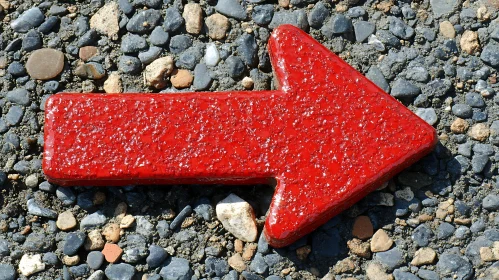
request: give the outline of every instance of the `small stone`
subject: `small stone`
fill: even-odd
[[[155,268],[159,267],[168,256],[168,253],[161,247],[157,245],[151,245],[149,248],[149,255],[146,260],[147,263],[150,268]]]
[[[16,276],[17,274],[14,267],[12,265],[8,264],[0,264],[0,279],[3,280],[13,280],[17,279]]]
[[[99,230],[93,230],[88,233],[87,238],[85,242],[84,247],[87,251],[101,250],[104,246],[105,243]]]
[[[478,33],[473,31],[467,30],[466,30],[461,37],[460,42],[461,49],[467,53],[471,55],[475,54],[480,48],[480,46],[478,38]]]
[[[64,54],[60,51],[53,49],[48,48],[44,48],[33,51],[30,55],[26,63],[26,68],[28,73],[33,79],[46,80],[54,78],[62,72],[64,65]]]
[[[38,272],[45,270],[45,265],[42,261],[42,256],[41,254],[33,255],[32,256],[25,254],[27,255],[23,255],[19,263],[19,269],[22,275],[27,277],[32,275]]]
[[[171,52],[175,54],[177,54],[181,53],[187,49],[192,46],[192,39],[185,35],[176,35],[171,38],[169,47]]]
[[[85,63],[80,65],[75,69],[74,74],[82,78],[85,78],[97,80],[101,79],[105,76],[106,72],[102,65],[98,63],[92,62],[88,62],[90,63]]]
[[[96,271],[89,276],[87,280],[104,280],[105,276],[104,272],[102,270],[98,270]],[[125,0],[127,1],[129,0]]]
[[[451,125],[451,130],[453,133],[460,134],[466,133],[467,129],[468,131],[469,126],[468,122],[465,120],[460,118],[456,118]]]
[[[479,123],[472,126],[471,129],[468,134],[469,134],[469,136],[476,140],[480,141],[484,141],[489,137],[490,131],[486,124],[482,123]]]
[[[443,253],[439,258],[439,260],[436,266],[438,271],[442,276],[446,277],[450,277],[457,280],[464,280],[471,279],[473,272],[473,266],[467,260],[460,256],[455,254],[447,253]]]
[[[22,42],[22,49],[27,52],[32,51],[38,49],[42,46],[43,43],[40,35],[37,31],[33,30],[30,30],[26,35]]]
[[[7,100],[13,103],[21,105],[26,106],[30,104],[30,100],[29,93],[26,89],[18,88],[20,89],[15,89],[11,91],[7,92]]]
[[[190,87],[194,79],[190,71],[183,69],[177,69],[173,71],[171,75],[171,79],[170,79],[173,86],[178,89],[186,88]]]
[[[369,217],[367,216],[358,216],[355,220],[352,231],[352,235],[362,240],[365,240],[370,238],[373,234],[373,226]]]
[[[350,32],[353,30],[351,19],[350,19],[343,15],[339,14],[338,14],[332,18],[330,22],[331,28],[333,34],[342,34]]]
[[[393,244],[393,241],[383,229],[379,229],[372,237],[371,243],[370,244],[370,248],[372,252],[383,252],[389,250]]]
[[[266,5],[259,5],[254,7],[252,13],[252,18],[255,23],[259,25],[266,25],[270,23],[274,14],[274,10],[273,5],[269,4],[264,4]],[[316,7],[322,4],[319,1],[317,5],[316,3]],[[312,15],[316,9],[314,7],[314,11],[313,9],[311,13]],[[318,18],[320,16],[316,14],[315,14]],[[322,6],[324,6],[323,3]]]
[[[194,76],[193,85],[196,90],[205,90],[209,88],[211,84],[212,80],[212,78],[207,67],[205,63],[200,63],[198,64],[197,64],[194,70]]]
[[[172,73],[174,66],[173,59],[169,56],[159,58],[155,60],[145,68],[144,75],[144,82],[146,86],[154,87],[155,88],[160,89],[165,87],[167,83],[167,77]]]
[[[106,93],[122,93],[123,89],[121,80],[121,76],[116,72],[112,72],[108,77],[104,83],[103,88]]]
[[[94,46],[84,46],[79,49],[79,58],[84,61],[86,62],[87,61],[98,53],[98,48]]]
[[[208,66],[216,66],[220,60],[220,55],[215,44],[213,43],[208,43],[206,46],[206,52],[204,58],[205,64]]]
[[[355,238],[349,241],[348,240],[347,245],[351,252],[352,253],[360,257],[365,258],[370,258],[371,256],[370,247],[369,243],[365,242],[363,242],[360,240]]]
[[[138,58],[130,56],[124,56],[126,55],[119,57],[118,65],[118,69],[122,72],[128,74],[136,74],[141,71],[142,67],[141,62]]]
[[[32,174],[27,177],[26,177],[25,181],[25,185],[29,188],[33,189],[37,187],[38,185],[38,175],[34,174]]]
[[[479,253],[480,251],[480,257],[482,261],[487,262],[495,261],[496,259],[493,252],[491,248],[487,247],[481,247]]]
[[[138,52],[147,48],[147,43],[146,39],[138,35],[129,33],[124,36],[123,37],[121,41],[121,46],[120,48],[123,53],[134,53]]]
[[[131,227],[134,222],[135,222],[135,218],[131,215],[127,215],[123,217],[120,222],[120,228],[126,228],[124,229]]]
[[[196,3],[189,3],[184,6],[183,16],[185,23],[186,31],[191,34],[195,34],[196,35],[200,33],[202,28],[203,22],[203,13],[202,9],[200,5]]]
[[[485,62],[485,63],[494,67],[498,67],[499,65],[499,43],[497,43],[489,42],[483,49],[482,53],[481,51],[480,59]]]
[[[221,277],[225,275],[229,272],[229,266],[226,260],[210,256],[205,259],[205,271],[207,275]],[[264,257],[261,257],[262,265],[268,267],[263,258]],[[257,268],[260,269],[260,267]]]
[[[216,11],[226,16],[234,18],[238,20],[245,20],[247,16],[246,11],[241,5],[238,0],[219,0],[216,5],[215,8]]]
[[[146,9],[148,10],[143,10],[134,15],[127,23],[126,28],[129,32],[141,34],[152,31],[157,25],[161,18],[161,14],[159,10],[151,9]]]
[[[482,204],[483,208],[489,211],[494,211],[499,210],[499,196],[493,194],[489,194],[483,199]]]
[[[149,64],[160,56],[163,50],[162,48],[154,46],[151,46],[147,51],[141,52],[140,52],[138,56],[141,62],[146,65]]]
[[[389,18],[388,16],[389,24],[389,29],[391,33],[401,39],[408,40],[412,38],[414,36],[415,32],[413,28],[408,25],[402,20],[396,17],[390,16]]]
[[[106,216],[100,211],[91,214],[83,218],[80,223],[80,228],[83,229],[87,229],[96,227],[101,226],[105,224],[107,220]]]
[[[353,24],[356,40],[358,42],[363,42],[367,40],[369,36],[370,36],[374,33],[375,29],[375,25],[373,23],[365,21],[360,21]]]
[[[59,215],[56,223],[57,227],[61,230],[66,231],[70,230],[76,227],[77,223],[75,218],[71,211],[68,210],[60,214]]]
[[[131,265],[129,264],[122,263],[118,264],[112,264],[107,267],[105,271],[105,273],[106,277],[110,280],[132,280],[136,272],[135,268]]]
[[[254,212],[250,204],[234,194],[231,194],[216,205],[216,211],[217,217],[222,223],[223,227],[237,238],[245,242],[252,242],[256,241],[258,232],[256,224]]]
[[[451,39],[455,38],[456,34],[456,32],[453,25],[448,21],[444,21],[439,24],[439,30],[442,35],[447,38]]]
[[[120,239],[120,227],[118,224],[114,223],[111,223],[104,227],[102,234],[105,237],[106,241],[113,243],[117,243]]]
[[[13,20],[10,24],[11,28],[16,32],[24,33],[28,31],[33,28],[37,27],[43,22],[45,17],[41,10],[37,7],[34,7],[27,10],[20,15],[17,19]]]
[[[299,260],[300,259],[301,261],[305,261],[308,257],[312,250],[311,246],[307,245],[305,246],[303,246],[297,249],[296,250],[296,254]]]
[[[247,266],[246,265],[243,259],[239,253],[237,253],[228,258],[228,262],[229,266],[236,270],[236,271],[241,272],[245,270]]]
[[[174,32],[184,24],[184,20],[177,8],[173,7],[169,7],[171,8],[166,9],[165,14],[163,27],[164,27],[166,32]]]
[[[63,257],[62,262],[64,264],[68,266],[73,266],[77,265],[80,261],[80,257],[77,255],[71,256],[67,256],[67,255]]]
[[[419,87],[416,86],[410,82],[404,79],[398,79],[396,80],[395,80],[392,87],[391,94],[394,97],[398,99],[404,100],[408,100],[413,98],[420,94],[421,91]]]
[[[353,261],[349,258],[345,259],[342,259],[344,260],[337,262],[333,269],[333,272],[336,274],[340,274],[349,273],[353,272],[356,268],[355,262]],[[349,279],[347,278],[343,278],[344,280]],[[334,278],[330,279],[333,280]],[[325,278],[321,279],[322,280]]]
[[[384,280],[393,279],[392,277],[385,272],[381,265],[375,262],[369,262],[366,268],[366,275],[368,279],[373,280]]]
[[[193,275],[193,271],[190,267],[188,260],[181,258],[172,257],[166,261],[166,265],[161,269],[160,274],[163,279],[190,280]]]
[[[102,265],[104,260],[104,256],[101,252],[97,251],[91,251],[87,256],[87,263],[90,268],[95,270],[99,269]]]
[[[85,233],[81,232],[70,232],[66,237],[63,250],[63,254],[71,256],[74,255],[78,252],[79,248],[83,246],[86,237]]]
[[[415,113],[421,118],[427,122],[428,124],[433,125],[437,123],[438,119],[438,117],[434,109],[432,108],[418,108]]]
[[[418,266],[426,265],[430,265],[434,263],[436,259],[436,252],[432,249],[428,247],[424,247],[426,248],[421,248],[417,251],[415,252],[413,260],[411,261],[411,265]]]
[[[403,251],[402,251],[396,247],[392,249],[384,252],[379,252],[375,254],[375,259],[377,260],[385,267],[390,271],[392,271],[396,268],[400,267],[401,266],[405,263],[405,257]]]
[[[29,199],[27,202],[27,207],[30,214],[42,217],[53,219],[57,218],[57,212],[54,211],[40,206],[36,203],[34,199]]]
[[[107,262],[112,263],[113,263],[117,262],[120,258],[123,252],[123,251],[118,245],[109,243],[106,243],[102,251],[102,253],[104,256]]]
[[[253,79],[250,77],[245,77],[243,78],[241,83],[244,88],[250,90],[248,89],[252,89],[254,84]]]
[[[119,9],[118,5],[115,1],[111,1],[106,4],[97,11],[90,19],[90,28],[94,29],[100,33],[105,35],[112,39],[117,39],[119,28]]]
[[[226,16],[216,13],[206,18],[206,25],[208,29],[208,34],[211,39],[216,40],[221,40],[225,38],[227,33],[230,26],[230,23]]]

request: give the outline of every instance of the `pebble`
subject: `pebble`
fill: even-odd
[[[178,89],[186,88],[190,87],[194,79],[190,71],[183,69],[176,69],[172,72],[170,80],[173,86]]]
[[[132,280],[132,279],[136,272],[135,268],[131,265],[129,264],[121,263],[119,264],[114,264],[110,265],[105,269],[105,273],[106,277],[110,280]]]
[[[314,6],[314,7],[311,11],[308,17],[308,22],[310,26],[316,29],[320,29],[322,26],[326,18],[329,17],[330,13],[328,8],[327,8],[323,2],[317,2]],[[273,15],[273,7],[270,5],[262,5],[258,7],[268,6],[270,6],[266,8],[270,12],[266,13],[270,15],[269,23]],[[258,24],[260,24],[255,20],[255,16],[253,16],[253,20]],[[351,19],[354,16],[350,16]],[[267,22],[263,24],[268,24],[268,22]]]
[[[182,15],[185,21],[185,26],[188,33],[196,35],[200,33],[203,25],[203,13],[202,9],[200,5],[196,3],[188,3],[184,6],[184,10]]]
[[[490,65],[494,67],[499,67],[499,43],[497,43],[489,42],[483,49],[480,56],[481,60]]]
[[[226,260],[218,258],[212,257],[210,256],[205,259],[205,271],[207,275],[212,276],[221,277],[225,275],[229,272],[229,266]],[[263,257],[261,257],[261,261],[263,261],[263,265],[267,266],[266,265],[265,260],[264,262]],[[256,260],[256,255],[255,258]]]
[[[133,224],[135,222],[135,218],[131,215],[126,215],[121,219],[119,227],[122,228],[130,228]]]
[[[468,261],[461,257],[455,254],[447,253],[443,253],[439,258],[439,260],[436,266],[439,273],[443,276],[452,277],[452,279],[461,280],[471,279],[473,272],[473,267]]]
[[[269,4],[264,4],[266,5],[259,5],[254,7],[252,11],[252,18],[255,23],[262,26],[267,25],[270,23],[274,14],[274,10],[273,5]],[[318,2],[319,3],[315,6],[316,8],[321,3],[323,2]],[[312,10],[311,14],[314,14],[314,13],[315,8]],[[324,6],[323,3],[322,6]]]
[[[194,69],[194,76],[193,85],[196,90],[204,90],[209,89],[210,86],[212,81],[212,78],[207,67],[205,63],[201,63],[196,65]],[[198,211],[202,211],[201,207]],[[196,208],[193,210],[196,211]]]
[[[228,18],[221,14],[216,13],[206,18],[206,26],[208,30],[208,35],[211,39],[216,40],[221,40],[225,38],[230,26],[230,22],[229,22]]]
[[[66,206],[73,205],[76,201],[76,197],[74,193],[71,188],[63,187],[58,187],[56,191],[56,195],[63,205],[68,205]]]
[[[27,10],[20,15],[17,19],[13,20],[10,24],[11,28],[16,32],[24,33],[29,31],[31,29],[37,27],[43,22],[45,18],[43,13],[38,7],[34,7]]]
[[[355,37],[357,42],[365,42],[375,31],[375,25],[372,23],[365,21],[359,21],[354,23],[353,28],[354,26]]]
[[[456,116],[463,119],[471,117],[473,112],[471,107],[469,105],[465,104],[454,104],[456,105],[452,106],[452,113]]]
[[[106,261],[110,263],[114,263],[118,261],[120,258],[123,252],[123,251],[118,245],[109,243],[106,243],[103,248],[102,253],[104,256]]]
[[[373,280],[379,280],[392,279],[392,277],[386,273],[382,266],[378,263],[372,261],[367,264],[366,269],[366,275],[368,279]]]
[[[231,77],[236,78],[242,76],[245,70],[245,66],[244,63],[241,58],[240,58],[236,56],[229,56],[225,61],[225,66],[228,72]]]
[[[454,234],[455,228],[454,226],[448,223],[444,222],[445,223],[441,223],[437,229],[437,235],[438,239],[446,239]]]
[[[18,61],[14,61],[8,66],[7,71],[10,74],[16,77],[24,76],[26,74],[26,70],[23,65],[19,62]]]
[[[347,17],[343,15],[339,14],[337,14],[332,18],[330,22],[331,30],[333,34],[342,34],[352,32],[353,28],[353,26],[351,21],[352,20]]]
[[[398,99],[405,100],[407,100],[415,97],[421,93],[421,89],[410,82],[404,79],[398,79],[396,80],[395,80],[392,86],[391,92],[390,92],[392,96]]]
[[[170,38],[169,33],[165,31],[163,27],[159,26],[158,26],[154,28],[149,37],[149,42],[153,45],[161,47],[166,47]]]
[[[101,226],[105,224],[107,220],[106,216],[100,211],[98,211],[89,215],[88,215],[81,220],[80,224],[80,228],[83,229],[88,229]]]
[[[480,48],[480,46],[478,38],[478,33],[473,31],[467,30],[462,34],[460,41],[460,45],[462,50],[471,55],[475,54]]]
[[[118,69],[122,72],[126,74],[135,74],[141,71],[142,65],[141,66],[141,61],[137,58],[136,57],[123,55],[119,58],[118,65]]]
[[[191,270],[190,265],[188,260],[182,258],[172,257],[166,261],[166,264],[162,268],[159,273],[163,279],[190,280],[193,275],[193,271]]]
[[[166,9],[165,14],[163,26],[164,27],[166,32],[174,32],[178,30],[184,23],[184,20],[180,13],[178,9],[174,7],[171,7]]]
[[[147,263],[150,268],[156,268],[160,266],[168,256],[168,254],[162,247],[152,244],[149,248],[149,254],[146,260]]]
[[[499,196],[492,194],[488,194],[482,201],[482,207],[487,210],[490,211],[494,211],[499,210]]]
[[[435,17],[439,18],[443,16],[447,15],[452,12],[458,7],[459,3],[455,1],[448,1],[434,0],[430,0],[430,3],[432,11],[435,16]]]
[[[27,277],[32,275],[38,272],[45,270],[45,265],[42,261],[42,256],[41,254],[31,255],[25,254],[27,255],[23,255],[19,263],[19,271],[20,271],[22,275]]]
[[[104,228],[102,232],[102,234],[106,240],[108,242],[113,243],[117,243],[120,239],[120,227],[118,224],[114,223],[108,223]]]
[[[13,103],[25,106],[30,104],[30,100],[29,93],[26,89],[18,88],[20,89],[15,89],[8,92],[6,96],[8,101],[12,102]]]
[[[175,54],[179,54],[187,49],[192,46],[192,39],[185,35],[176,35],[171,38],[169,47],[171,52]]]
[[[40,206],[36,203],[34,199],[28,199],[27,203],[28,213],[34,215],[51,219],[56,219],[58,215],[57,212]]]
[[[240,20],[245,20],[247,16],[246,11],[241,5],[238,0],[219,0],[216,5],[215,8],[216,11],[226,16],[234,18]]]
[[[44,48],[33,51],[30,55],[26,63],[26,68],[28,73],[33,79],[44,80],[52,79],[61,73],[63,69],[64,65],[64,55],[61,51],[53,49],[48,48]]]
[[[254,85],[254,81],[253,80],[251,77],[244,77],[241,82],[242,86],[246,89],[248,90],[252,89]]]
[[[103,280],[105,276],[105,274],[102,270],[98,270],[91,274],[91,276],[87,279],[90,280]]]
[[[141,62],[146,65],[149,64],[160,56],[163,49],[159,47],[153,46],[151,46],[148,50],[144,52],[140,52],[138,56]]]
[[[411,236],[412,240],[420,247],[425,247],[429,245],[430,240],[433,236],[433,232],[431,230],[426,224],[422,224],[416,228]]]
[[[414,36],[415,32],[413,28],[409,26],[402,20],[396,17],[390,16],[389,18],[388,16],[389,24],[389,31],[394,35],[401,39],[408,40],[412,38]]]
[[[217,217],[222,223],[223,227],[237,238],[245,242],[252,242],[256,241],[258,233],[253,209],[250,204],[234,194],[231,194],[216,205],[216,211]]]
[[[208,43],[206,46],[206,50],[204,58],[205,64],[208,66],[216,66],[220,60],[220,56],[216,46],[214,43]]]
[[[103,88],[106,93],[119,93],[123,92],[123,89],[120,75],[116,72],[111,72],[103,85]]]
[[[400,267],[401,266],[405,263],[405,259],[404,252],[398,248],[396,247],[394,248],[384,252],[379,252],[375,254],[375,259],[379,261],[383,266],[387,268],[387,270],[392,271],[396,268]]]
[[[148,10],[143,10],[135,14],[127,23],[126,28],[129,32],[143,34],[152,31],[157,25],[161,18],[161,14],[158,10],[150,9],[146,9]]]
[[[27,52],[32,51],[38,49],[42,46],[42,40],[39,33],[38,32],[34,30],[30,30],[26,35],[23,40],[22,43],[22,49]]]
[[[240,272],[244,271],[247,267],[242,257],[239,253],[237,253],[228,258],[228,262],[229,266],[239,272]]]
[[[356,255],[363,258],[371,258],[370,245],[371,244],[363,242],[360,240],[355,238],[349,241],[348,240],[347,245],[352,254]],[[319,253],[320,255],[320,251],[317,250],[318,248],[314,246],[313,249],[314,253]],[[325,256],[331,256],[329,257],[335,256],[332,254],[322,254]],[[338,253],[333,251],[335,255]],[[328,244],[323,244],[326,245],[330,245]]]
[[[435,125],[437,123],[438,119],[438,117],[434,109],[432,108],[418,108],[415,113],[421,118],[431,125]]]
[[[8,264],[0,264],[0,279],[3,280],[15,280],[17,274],[14,267],[12,265]]]
[[[85,250],[90,251],[99,250],[103,249],[105,243],[99,230],[93,230],[88,233],[88,235],[86,241],[84,245]]]
[[[79,255],[69,256],[65,255],[62,260],[62,263],[68,266],[73,266],[77,265],[80,261],[80,259]]]
[[[417,251],[415,252],[413,260],[411,261],[411,265],[418,266],[426,265],[430,265],[434,263],[436,260],[437,255],[435,251],[431,248],[427,247],[423,248],[421,248]]]
[[[486,124],[482,123],[479,123],[472,126],[468,134],[470,137],[476,140],[480,141],[484,141],[489,137],[490,131]]]
[[[245,33],[239,37],[236,41],[238,54],[243,60],[246,65],[250,66],[254,66],[257,64],[258,60],[258,47],[254,35],[246,33]]]
[[[70,256],[75,255],[79,249],[79,248],[83,246],[86,237],[85,233],[81,232],[70,232],[66,237],[63,250],[63,253]]]
[[[355,220],[354,225],[353,223],[352,235],[362,240],[365,240],[370,238],[373,234],[373,226],[369,217],[367,216],[358,216]]]
[[[94,270],[95,270],[99,269],[102,265],[104,260],[104,256],[101,252],[97,251],[91,251],[87,256],[87,263],[90,268]]]
[[[119,10],[118,4],[114,1],[112,1],[107,3],[96,12],[90,19],[90,28],[91,28],[113,39],[117,39],[118,34],[119,30]]]
[[[59,260],[56,254],[51,252],[50,252],[43,254],[42,260],[44,263],[50,265],[55,266],[59,264]]]
[[[393,241],[383,229],[380,229],[376,231],[372,237],[370,245],[370,248],[372,252],[383,252],[389,250],[393,244]]]
[[[273,29],[283,24],[290,24],[295,26],[303,30],[307,30],[308,26],[307,13],[303,10],[296,10],[294,11],[278,11],[274,13],[272,20],[269,25],[269,28]],[[331,24],[325,24],[327,30],[326,33],[330,34],[332,37]]]
[[[123,53],[134,53],[138,52],[147,48],[147,43],[145,39],[138,35],[129,33],[124,36],[123,37],[121,41],[121,48],[120,48]]]

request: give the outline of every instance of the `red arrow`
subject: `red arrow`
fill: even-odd
[[[304,32],[290,25],[284,25],[274,30],[268,44],[272,62],[280,87],[277,91],[202,92],[179,94],[58,94],[51,97],[46,104],[44,171],[49,181],[62,185],[105,185],[199,183],[245,184],[266,183],[273,177],[278,181],[265,228],[265,235],[272,246],[281,247],[289,244],[308,233],[356,202],[394,175],[419,159],[431,150],[436,142],[435,129],[414,114]]]

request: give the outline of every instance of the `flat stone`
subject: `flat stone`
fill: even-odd
[[[118,245],[109,243],[107,243],[104,245],[104,249],[102,250],[102,254],[103,254],[107,262],[112,263],[113,263],[117,262],[120,258],[123,252],[123,251]]]
[[[219,0],[216,5],[215,8],[216,11],[226,16],[234,18],[240,20],[245,20],[247,16],[246,11],[241,5],[238,0]]]
[[[438,119],[438,117],[434,109],[432,108],[418,108],[415,113],[421,118],[427,122],[428,124],[433,125],[437,123]]]
[[[102,65],[98,63],[92,62],[88,62],[90,63],[85,63],[80,65],[75,69],[74,74],[82,78],[85,78],[97,80],[101,79],[105,77],[106,72]]]
[[[62,72],[64,65],[64,55],[61,51],[53,49],[47,48],[42,48],[44,49],[39,49],[32,52],[29,57],[26,64],[26,69],[28,73],[33,79],[46,80],[54,78]]]
[[[99,9],[90,19],[90,28],[94,29],[100,33],[105,35],[113,39],[117,39],[119,28],[119,9],[118,4],[114,1],[109,2]]]
[[[157,245],[151,245],[149,248],[149,255],[146,260],[147,263],[150,268],[155,268],[159,267],[168,256],[168,253],[161,247]]]
[[[358,216],[355,220],[354,225],[353,223],[352,235],[362,240],[365,240],[370,238],[373,234],[373,226],[369,217],[367,216]]]
[[[102,265],[104,260],[104,256],[101,252],[97,251],[91,251],[87,256],[87,263],[90,268],[95,270],[99,269]]]
[[[234,194],[231,194],[216,205],[216,211],[217,217],[222,223],[223,227],[237,238],[246,242],[253,242],[257,239],[258,232],[256,224],[254,212],[250,204]]]
[[[370,246],[372,252],[383,252],[389,250],[393,244],[393,241],[383,229],[379,229],[372,237],[371,241]]]
[[[70,230],[76,227],[77,223],[77,222],[74,216],[71,211],[68,210],[60,214],[59,215],[56,223],[57,227],[61,230],[66,231]]]
[[[12,265],[8,264],[0,264],[0,279],[3,280],[13,280],[17,279],[16,276],[17,274],[15,269]]]
[[[480,56],[481,60],[485,62],[485,63],[494,67],[498,67],[499,65],[499,43],[497,43],[489,42],[483,49]]]
[[[415,252],[413,260],[411,261],[411,265],[418,266],[426,265],[430,265],[434,263],[436,259],[436,253],[432,248],[426,247],[425,248],[421,248],[417,251]]]
[[[375,254],[375,259],[377,260],[390,271],[392,271],[396,268],[402,266],[405,262],[404,252],[399,249],[395,247],[395,248],[392,249],[384,252],[380,252]]]
[[[66,236],[65,245],[64,243],[63,253],[70,256],[75,255],[80,247],[83,246],[86,237],[85,233],[81,232],[71,232]]]
[[[30,214],[42,217],[53,219],[57,218],[57,212],[54,211],[46,208],[44,208],[38,205],[34,199],[29,199],[27,202],[27,207]]]
[[[121,263],[119,264],[112,264],[107,267],[105,271],[105,273],[106,277],[110,280],[132,280],[132,279],[136,272],[135,268],[131,265],[129,264]]]
[[[430,4],[434,15],[438,18],[439,18],[445,15],[448,15],[454,11],[459,6],[460,2],[461,1],[453,0],[430,0]]]
[[[27,32],[31,29],[38,26],[43,22],[45,18],[44,15],[41,10],[37,7],[34,7],[27,10],[20,15],[17,19],[13,20],[10,24],[11,27],[15,32],[19,32],[23,33]]]
[[[173,71],[171,75],[171,79],[170,79],[173,86],[178,89],[186,88],[190,87],[194,79],[190,71],[183,69],[177,69]]]
[[[42,256],[41,254],[31,255],[32,256],[25,254],[27,255],[23,255],[19,263],[19,269],[22,275],[27,277],[32,275],[38,272],[45,270],[45,265],[42,261]]]
[[[152,9],[146,9],[148,10],[143,10],[134,15],[127,23],[126,28],[129,32],[137,33],[141,34],[152,31],[156,26],[161,18],[161,14],[160,11]]]
[[[165,264],[159,273],[163,279],[180,280],[190,280],[193,275],[193,272],[187,259],[173,257],[167,260],[166,260]]]
[[[167,83],[167,78],[172,72],[174,67],[174,63],[172,57],[167,56],[165,57],[159,58],[155,60],[146,67],[144,71],[144,82],[146,86],[154,87],[155,88],[160,89],[165,87]]]

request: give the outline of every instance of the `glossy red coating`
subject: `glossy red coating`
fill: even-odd
[[[273,31],[268,46],[276,77],[280,85],[277,91],[199,92],[180,94],[55,94],[46,103],[45,142],[43,169],[50,182],[65,186],[76,185],[123,185],[134,184],[207,183],[243,184],[266,183],[272,178],[276,179],[277,185],[265,225],[265,234],[271,246],[280,247],[285,246],[310,232],[356,202],[390,178],[428,153],[436,142],[436,132],[433,128],[330,51],[298,28],[285,24]]]

